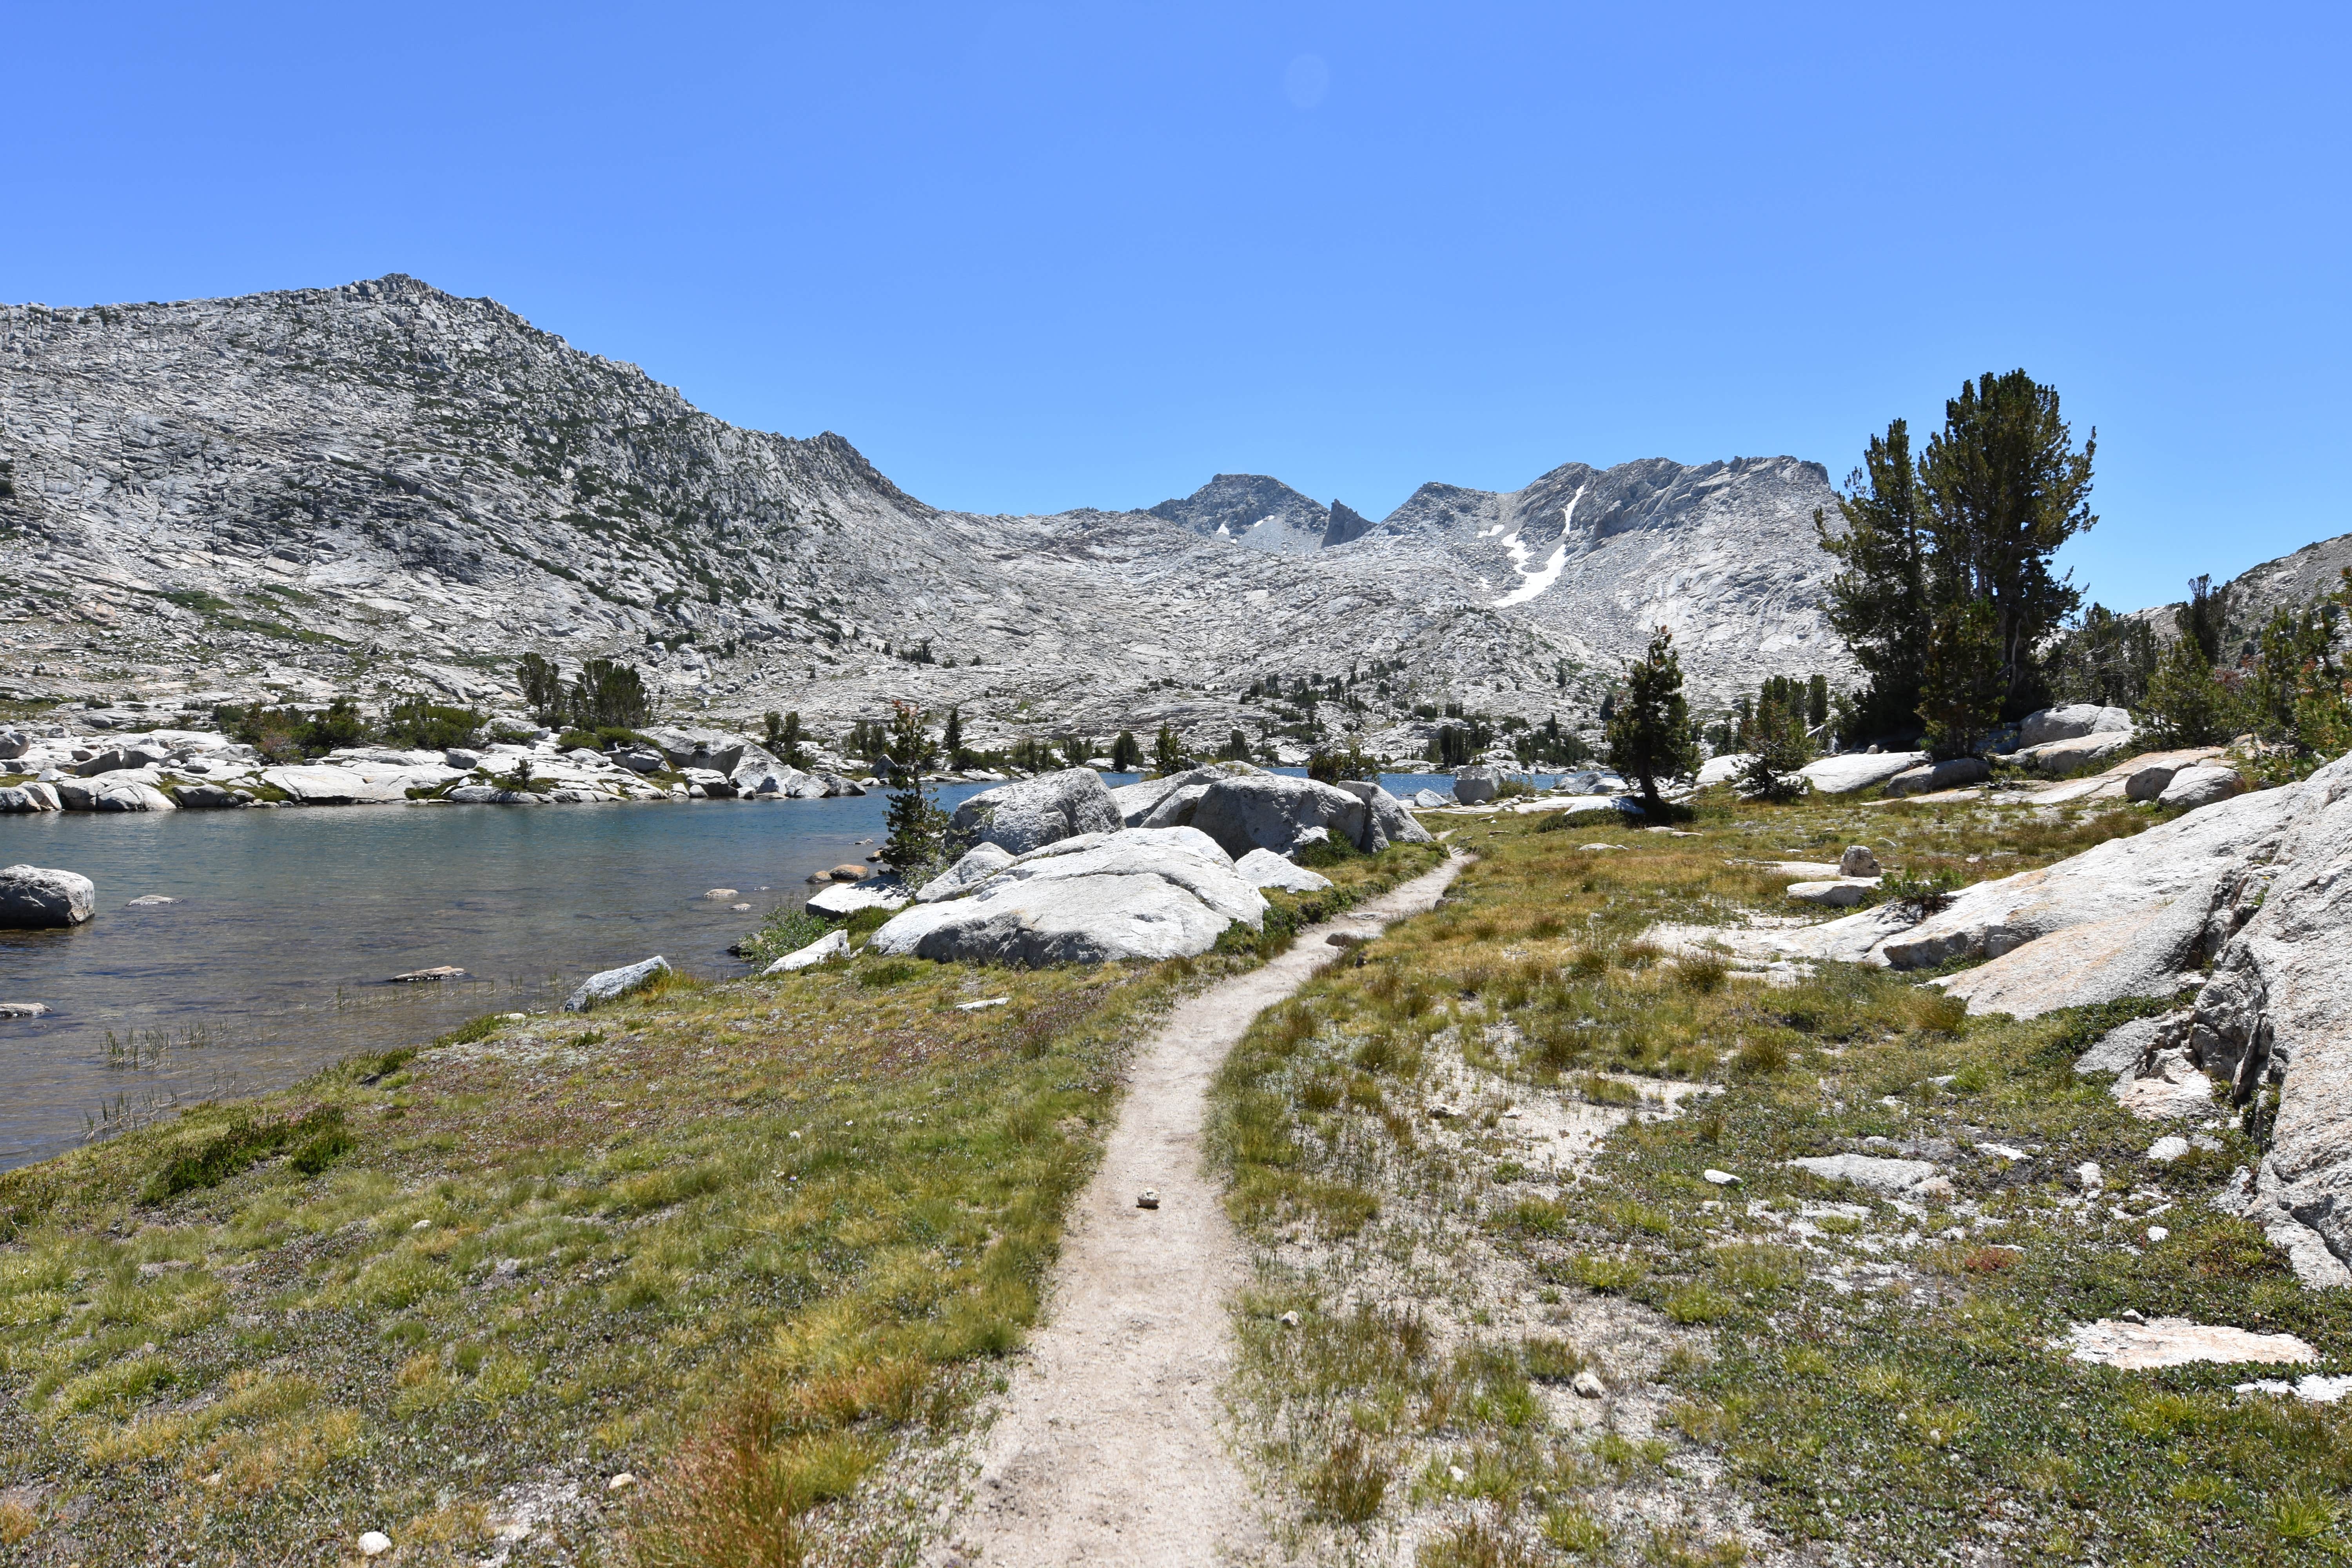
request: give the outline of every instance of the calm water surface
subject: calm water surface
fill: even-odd
[[[98,918],[70,931],[0,931],[0,1000],[42,1001],[55,1011],[44,1019],[0,1022],[0,1169],[54,1154],[89,1135],[156,1117],[191,1101],[276,1089],[345,1055],[418,1042],[484,1011],[554,1006],[584,974],[660,952],[688,973],[731,976],[746,967],[725,951],[775,905],[803,900],[809,873],[865,857],[883,837],[884,795],[819,801],[652,803],[589,806],[363,807],[0,817],[0,860],[74,869],[97,885]],[[388,984],[391,974],[445,963],[467,969],[469,980],[435,984]],[[1442,776],[1392,775],[1383,781],[1396,793],[1451,784]],[[941,786],[947,807],[987,786]],[[170,906],[124,908],[146,893],[176,899]],[[714,887],[738,889],[733,900],[704,897]]]

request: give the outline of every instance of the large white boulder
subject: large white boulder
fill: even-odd
[[[564,1011],[582,1012],[632,993],[671,968],[662,955],[656,955],[636,963],[598,973],[588,977],[562,1005]]]
[[[935,959],[1037,963],[1166,958],[1205,952],[1232,923],[1261,930],[1266,904],[1216,843],[1196,829],[1134,829],[1078,837],[1027,853],[983,881],[972,894],[920,904],[896,916],[873,937],[868,951]]]
[[[1732,752],[1710,758],[1702,763],[1696,778],[1696,787],[1705,788],[1728,783],[1737,778],[1752,758],[1750,753]]]
[[[1456,800],[1465,805],[1483,804],[1494,800],[1498,794],[1499,779],[1495,768],[1481,765],[1460,768],[1454,774],[1454,794]]]
[[[1370,832],[1361,847],[1373,853],[1396,843],[1433,843],[1433,837],[1406,809],[1404,804],[1376,783],[1369,781],[1340,781],[1337,787],[1363,802],[1370,809]]]
[[[710,729],[689,727],[668,727],[647,731],[647,737],[673,768],[681,771],[688,767],[705,768],[725,773],[732,771],[753,742],[740,734]]]
[[[812,911],[833,919],[844,919],[868,909],[897,910],[911,901],[905,890],[895,885],[835,884],[810,897],[805,907]]]
[[[1983,782],[1990,776],[1990,766],[1979,757],[1968,756],[1923,764],[1902,772],[1885,782],[1883,793],[1890,797],[1933,793]]]
[[[1224,778],[1266,776],[1264,770],[1242,762],[1221,762],[1123,786],[1111,792],[1124,825],[1129,827],[1160,827],[1189,826],[1193,806],[1211,784]]]
[[[810,944],[777,959],[761,972],[764,976],[793,973],[838,958],[846,958],[850,952],[847,932],[835,929]]]
[[[1218,780],[1204,790],[1192,814],[1192,826],[1208,836],[1232,858],[1262,847],[1286,855],[1295,849],[1307,832],[1319,827],[1358,847],[1370,850],[1386,847],[1371,806],[1348,792],[1318,782],[1282,775],[1262,775]]]
[[[1819,759],[1798,771],[1816,793],[1830,795],[1846,794],[1879,784],[1928,761],[1924,751],[1873,753],[1845,753]]]
[[[950,867],[927,883],[916,893],[917,902],[929,903],[968,895],[998,872],[1013,862],[1014,856],[998,845],[984,842],[975,846]]]
[[[295,802],[307,805],[332,805],[397,803],[406,801],[406,785],[392,778],[377,783],[349,768],[323,764],[271,767],[261,771],[260,781],[280,791]]]
[[[169,811],[176,808],[176,803],[158,787],[155,775],[142,770],[122,770],[85,779],[60,779],[53,787],[64,811],[117,812]]]
[[[0,814],[29,814],[58,811],[63,808],[56,788],[48,784],[33,782],[13,786],[0,787]]]
[[[992,843],[1015,855],[1080,834],[1118,830],[1122,825],[1119,810],[1098,773],[1087,768],[1071,768],[999,786],[969,798],[959,805],[950,819],[950,840],[960,844]]]
[[[1205,952],[1232,923],[1184,890],[1158,876],[1105,876],[1012,882],[982,896],[915,907],[894,917],[870,940],[867,951],[943,961],[959,960],[1032,965],[1131,960],[1153,961]]]
[[[68,870],[19,864],[0,868],[0,927],[15,929],[45,929],[71,926],[88,921],[95,911],[95,888],[89,879]]]
[[[761,746],[747,742],[741,748],[736,763],[726,775],[739,796],[790,798],[811,775],[779,760]]]
[[[2194,809],[2231,798],[2246,791],[2245,779],[2232,767],[2210,763],[2189,766],[2175,773],[2155,797],[2159,805]]]
[[[1259,928],[1266,907],[1262,896],[1238,872],[1232,858],[1206,834],[1191,826],[1164,829],[1128,829],[1115,833],[1086,836],[1048,846],[1023,856],[977,890],[981,897],[1013,884],[1103,876],[1156,876],[1183,889],[1225,920]]]
[[[1261,889],[1275,888],[1297,893],[1310,893],[1328,889],[1334,885],[1329,879],[1270,850],[1261,848],[1251,850],[1234,863],[1236,872],[1253,886]]]
[[[2118,731],[2101,731],[2025,747],[2011,754],[2009,761],[2046,773],[2063,774],[2131,749],[2137,738],[2130,729]]]
[[[2086,704],[2074,704],[2035,711],[2021,721],[2018,737],[2021,747],[2035,747],[2053,742],[2075,739],[2099,733],[2132,731],[2134,725],[2129,712],[2122,708]]]

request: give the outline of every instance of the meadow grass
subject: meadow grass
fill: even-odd
[[[2301,1288],[2257,1228],[2215,1211],[2210,1197],[2259,1152],[2221,1106],[2200,1121],[2212,1148],[2165,1165],[2145,1157],[2160,1132],[2072,1071],[2073,1058],[2115,1023],[2171,1005],[2152,997],[2022,1020],[1975,1016],[1917,976],[1831,964],[1783,989],[1643,940],[1654,922],[1719,923],[1797,910],[1759,860],[1833,859],[1847,843],[1869,843],[1886,865],[1979,879],[2040,865],[2162,818],[2136,807],[2050,813],[1997,805],[1738,805],[1716,795],[1676,834],[1505,815],[1448,818],[1480,857],[1435,912],[1400,924],[1261,1018],[1229,1059],[1214,1096],[1213,1140],[1256,1260],[1256,1287],[1237,1307],[1240,1424],[1301,1556],[1422,1563],[1727,1562],[1825,1551],[1879,1561],[2277,1563],[2352,1552],[2352,1411],[2231,1389],[2266,1370],[2206,1365],[2128,1373],[2068,1359],[2068,1327],[2129,1310],[2304,1336],[2336,1368],[2352,1355],[2352,1301]],[[1848,1151],[1933,1160],[1952,1190],[1903,1204],[1820,1180],[1786,1161]],[[1600,1398],[1571,1391],[1584,1370],[1604,1380]]]
[[[1118,1100],[1127,1055],[1174,996],[1259,961],[1257,941],[1190,961],[1021,971],[863,957],[785,977],[709,984],[678,974],[590,1015],[490,1015],[423,1047],[353,1059],[278,1094],[197,1110],[0,1179],[0,1547],[11,1563],[144,1562],[162,1541],[184,1562],[338,1561],[364,1528],[388,1531],[404,1563],[478,1562],[532,1489],[559,1495],[509,1558],[671,1565],[907,1561],[932,1501],[890,1467],[961,1427],[1034,1315],[1068,1201],[1086,1179]],[[1434,852],[1405,848],[1335,869],[1329,910],[1426,868]],[[1279,927],[1296,926],[1299,902],[1278,896]],[[956,1003],[1002,996],[1006,1005],[966,1013]]]

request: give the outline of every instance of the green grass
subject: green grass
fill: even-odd
[[[1889,865],[1967,881],[2040,865],[2158,819],[2137,808],[2043,817],[1999,806],[1735,806],[1704,801],[1685,839],[1595,823],[1561,834],[1513,816],[1464,830],[1481,856],[1440,910],[1402,925],[1260,1019],[1229,1059],[1216,1090],[1213,1145],[1258,1258],[1258,1292],[1239,1310],[1242,1416],[1307,1552],[1419,1531],[1423,1562],[1735,1561],[1744,1545],[1725,1521],[1658,1533],[1642,1521],[1710,1504],[1687,1475],[1702,1450],[1747,1506],[1756,1543],[1928,1563],[1963,1541],[2021,1562],[2272,1563],[2352,1553],[2352,1410],[2230,1394],[2248,1369],[2205,1365],[2134,1373],[2083,1365],[2052,1347],[2072,1324],[2133,1310],[2303,1335],[2337,1369],[2352,1359],[2352,1300],[2302,1289],[2257,1229],[2212,1211],[2209,1197],[2259,1151],[2232,1126],[2220,1152],[2155,1167],[2142,1154],[2157,1135],[2070,1065],[2108,1026],[2172,1004],[2154,997],[2025,1021],[1976,1017],[1911,975],[1832,965],[1787,990],[1664,959],[1639,938],[1656,921],[1711,924],[1787,909],[1781,883],[1748,862],[1824,858],[1865,842]],[[1955,1191],[1911,1213],[1784,1164],[1879,1139],[1938,1148]],[[1490,1370],[1511,1358],[1538,1392],[1586,1363],[1656,1411],[1656,1437],[1569,1421],[1555,1394],[1531,1408]],[[1629,1112],[1580,1174],[1561,1179],[1509,1116]],[[1344,1516],[1316,1500],[1331,1472],[1361,1470],[1370,1455],[1387,1468],[1377,1507]],[[2106,1172],[2107,1191],[2086,1205],[2069,1177],[2086,1160]],[[1607,1356],[1575,1333],[1580,1323],[1635,1336]],[[1973,1152],[1983,1142],[2037,1151],[2018,1165]],[[1662,1114],[1679,1084],[1703,1091],[1681,1115]],[[1412,1348],[1382,1339],[1382,1326],[1411,1321]],[[1337,1224],[1332,1193],[1366,1218]]]
[[[1068,1201],[1091,1171],[1131,1047],[1175,995],[1257,962],[1253,951],[1160,963],[1019,972],[869,958],[785,978],[665,984],[579,1017],[488,1015],[422,1046],[356,1058],[279,1094],[214,1107],[0,1178],[0,1489],[37,1481],[49,1489],[1,1524],[10,1563],[144,1561],[158,1538],[196,1561],[304,1556],[350,1540],[358,1520],[389,1531],[407,1561],[473,1562],[493,1550],[489,1512],[501,1489],[565,1473],[601,1498],[604,1479],[625,1468],[646,1479],[581,1537],[592,1561],[688,1565],[794,1561],[841,1522],[810,1511],[851,1494],[891,1455],[920,1454],[962,1425],[1034,1315]],[[1383,889],[1429,859],[1403,851],[1347,868],[1348,898]],[[965,1014],[955,1002],[1009,994],[1007,1007]]]

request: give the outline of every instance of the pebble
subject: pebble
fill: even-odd
[[[382,1531],[371,1530],[361,1534],[357,1542],[358,1549],[363,1557],[373,1558],[389,1551],[393,1544],[389,1537]]]
[[[607,1492],[616,1492],[627,1489],[635,1484],[637,1479],[630,1472],[623,1471],[613,1476],[607,1482]]]
[[[707,891],[703,896],[707,899],[717,900],[734,900],[738,895],[738,889],[730,888],[714,888]]]
[[[0,1019],[16,1019],[37,1017],[47,1015],[50,1011],[47,1005],[26,1001],[0,1002]]]
[[[955,1005],[957,1010],[965,1011],[978,1011],[1009,1005],[1010,996],[1000,996],[960,1003]]]
[[[1703,1171],[1703,1179],[1710,1184],[1727,1187],[1741,1184],[1741,1178],[1733,1173],[1715,1168],[1708,1168]]]
[[[173,904],[177,901],[174,898],[159,895],[144,895],[128,900],[123,907],[129,909],[156,907]]]
[[[1576,1395],[1587,1398],[1601,1398],[1607,1394],[1606,1384],[1591,1370],[1579,1372],[1571,1385]]]
[[[1282,1314],[1278,1321],[1286,1328],[1297,1328],[1300,1326],[1301,1321],[1300,1314],[1295,1310],[1288,1310]]]
[[[2149,1226],[2146,1233],[2150,1244],[2164,1242],[2170,1234],[2168,1227],[2160,1226]]]
[[[1160,1196],[1155,1189],[1146,1188],[1138,1195],[1135,1205],[1140,1209],[1156,1210],[1160,1207]]]

